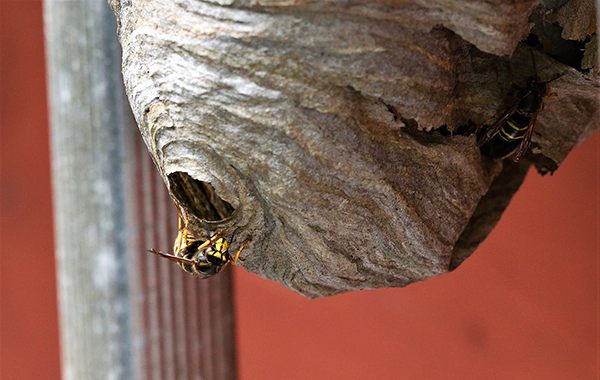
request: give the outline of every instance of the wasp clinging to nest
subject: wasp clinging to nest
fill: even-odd
[[[243,243],[233,257],[229,254],[229,244],[221,230],[211,237],[209,227],[207,240],[195,238],[188,228],[188,215],[186,210],[184,210],[185,221],[182,228],[182,217],[180,209],[176,204],[179,219],[178,226],[179,230],[174,245],[174,254],[164,253],[151,248],[150,252],[172,261],[176,262],[187,272],[201,278],[208,278],[220,272],[229,262],[236,263],[242,250],[251,241],[248,240]]]
[[[519,161],[526,153],[530,145],[539,112],[543,110],[545,101],[550,95],[550,83],[558,78],[558,76],[546,82],[541,82],[538,77],[533,53],[530,49],[532,57],[534,76],[529,78],[524,88],[515,85],[512,81],[512,72],[509,65],[510,85],[520,90],[513,104],[501,113],[495,116],[496,121],[491,125],[482,125],[478,134],[478,143],[480,147],[489,142],[490,146],[490,153],[493,158],[500,159],[506,158],[512,155],[515,162]]]

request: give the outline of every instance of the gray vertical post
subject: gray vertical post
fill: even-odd
[[[125,128],[131,122],[123,107],[125,100],[120,72],[120,54],[114,16],[104,0],[67,1],[46,0],[44,5],[51,126],[51,142],[58,273],[58,284],[63,373],[65,379],[133,379],[132,328],[127,266],[127,249],[132,246],[128,242],[134,234],[128,226],[125,210],[124,147],[127,140]]]
[[[51,134],[61,342],[64,379],[236,379],[231,273],[228,269],[213,278],[201,282],[182,271],[177,265],[144,251],[148,248],[169,249],[176,234],[176,212],[165,186],[142,143],[124,94],[120,70],[120,50],[117,40],[114,16],[104,0],[61,1],[45,0],[44,9],[51,123]]]

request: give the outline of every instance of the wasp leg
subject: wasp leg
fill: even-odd
[[[540,107],[540,111],[544,109],[546,100],[551,97],[558,97],[558,94],[554,92],[555,93],[550,92],[549,94],[544,97],[542,103]],[[550,85],[549,84],[547,90],[549,93],[550,89]]]
[[[180,208],[175,201],[173,202],[177,210],[178,216],[178,230],[181,231],[181,219],[182,221],[181,214],[181,210]]]
[[[251,240],[246,240],[240,247],[237,252],[235,256],[232,259],[233,264],[237,264],[236,263],[238,260],[240,254],[243,249],[247,244],[251,242]]]
[[[189,218],[188,214],[187,209],[184,209],[185,220],[184,225],[184,230],[188,231]]]
[[[209,246],[210,246],[223,235],[223,232],[222,231],[218,231],[214,236],[207,240],[201,245],[196,249],[199,251]]]
[[[175,241],[174,245],[174,249],[176,256],[180,252],[184,250],[194,239],[190,237],[188,230],[188,226],[189,220],[187,210],[184,209],[184,220],[182,228],[182,215],[180,209],[174,201],[176,207],[178,211],[178,234]]]

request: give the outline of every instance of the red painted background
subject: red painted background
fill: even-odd
[[[472,256],[454,272],[403,288],[355,292],[324,299],[310,300],[295,294],[274,283],[235,267],[236,308],[240,379],[420,379],[599,379],[599,320],[600,212],[600,134],[596,135],[574,150],[554,176],[542,177],[532,170],[494,231]]]
[[[600,137],[598,133],[573,152],[553,177],[541,177],[532,171],[493,233],[470,259],[453,273],[401,289],[365,291],[310,301],[278,285],[235,267],[238,355],[241,380],[300,379],[599,379],[599,335]],[[58,379],[60,374],[53,248],[49,152],[41,7],[40,1],[0,1],[0,379]],[[22,258],[34,258],[36,262],[24,262]]]
[[[44,44],[41,1],[5,1],[0,1],[0,380],[58,379],[60,373],[52,210],[51,188],[44,56]]]

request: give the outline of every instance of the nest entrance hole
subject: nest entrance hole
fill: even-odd
[[[192,214],[203,220],[210,221],[219,221],[227,219],[233,214],[234,208],[227,202],[220,198],[213,187],[210,183],[197,180],[183,172],[174,172],[168,176],[169,183],[172,196],[180,202],[180,204]]]

